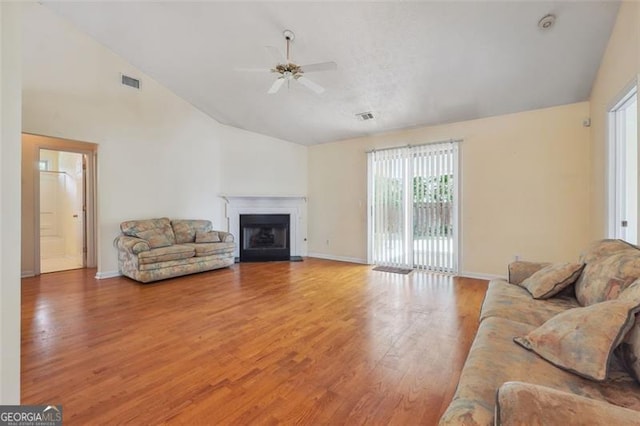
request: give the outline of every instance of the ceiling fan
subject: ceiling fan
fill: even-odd
[[[302,65],[298,65],[293,62],[290,57],[290,43],[295,39],[295,34],[289,30],[285,30],[283,34],[286,40],[286,56],[281,53],[277,48],[270,46],[265,47],[270,54],[277,62],[274,68],[254,69],[248,69],[244,68],[238,69],[239,71],[262,72],[270,72],[276,74],[276,79],[267,92],[269,94],[274,94],[278,92],[285,82],[289,85],[291,81],[296,81],[311,90],[317,94],[323,93],[326,90],[321,86],[307,78],[305,74],[310,72],[327,71],[337,70],[337,65],[334,61]]]

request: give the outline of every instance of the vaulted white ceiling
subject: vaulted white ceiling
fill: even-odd
[[[587,100],[618,9],[619,2],[521,2],[289,2],[176,2],[45,2],[47,6],[189,102],[222,123],[302,144],[322,143],[398,129],[478,118]],[[294,30],[296,37],[292,45],[292,59],[299,64],[334,61],[338,64],[338,71],[309,74],[309,78],[328,89],[320,96],[295,83],[272,96],[266,93],[275,77],[271,74],[237,72],[238,67],[271,67],[276,64],[263,47],[269,45],[284,49],[283,29]],[[558,18],[550,31],[539,30],[537,21],[550,12]],[[372,110],[376,120],[358,121],[353,114]]]

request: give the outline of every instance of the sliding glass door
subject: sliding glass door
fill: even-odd
[[[388,266],[408,266],[412,262],[411,251],[411,241],[409,233],[410,218],[406,216],[408,211],[406,207],[410,192],[407,187],[409,159],[409,148],[404,148],[384,150],[370,153],[370,168],[373,172],[372,190],[369,192],[374,196],[370,199],[372,232],[370,239],[373,243],[372,249],[373,263]]]
[[[453,273],[457,272],[458,232],[457,228],[458,148],[458,142],[446,142],[412,147],[405,147],[369,152],[369,256],[371,262],[379,265],[414,268]]]

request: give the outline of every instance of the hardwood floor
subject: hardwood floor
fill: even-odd
[[[458,279],[416,272],[408,276],[374,271],[368,266],[306,258],[304,262],[253,263],[237,264],[230,268],[144,285],[125,278],[94,280],[95,270],[76,270],[44,275],[22,281],[22,404],[62,404],[65,424],[167,423],[216,424],[262,424],[289,423],[312,424],[434,424],[449,403],[477,326],[480,305],[486,290],[486,281]]]

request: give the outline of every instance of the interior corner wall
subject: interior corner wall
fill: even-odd
[[[20,299],[20,252],[17,248],[20,244],[20,144],[21,120],[21,39],[20,19],[21,7],[19,2],[0,2],[0,232],[0,405],[16,405],[20,403]]]
[[[104,277],[117,274],[117,257],[111,241],[119,234],[119,223],[125,220],[157,217],[210,219],[216,228],[226,231],[225,205],[220,195],[275,195],[288,194],[307,195],[307,149],[303,146],[222,125],[191,105],[87,35],[79,31],[43,5],[32,3],[23,5],[23,132],[98,144],[97,165],[98,276]],[[120,85],[120,72],[141,79],[141,91]],[[258,154],[251,152],[257,145],[261,148]],[[33,267],[23,263],[23,270]]]
[[[589,102],[575,104],[444,125],[425,127],[309,147],[309,254],[317,256],[365,261],[367,253],[367,150],[461,138],[462,163],[461,168],[461,273],[467,275],[490,276],[506,276],[506,266],[517,255],[526,260],[543,261],[576,261],[581,249],[589,242],[589,191],[590,169],[589,131],[582,123],[589,113]]]
[[[608,156],[607,152],[608,132],[608,112],[616,99],[633,80],[638,78],[640,71],[640,2],[623,2],[619,10],[617,18],[600,66],[592,91],[590,100],[592,125],[591,129],[592,161],[591,165],[592,173],[592,181],[591,212],[592,220],[590,232],[592,239],[599,239],[607,236],[607,197],[608,189],[607,168]]]

